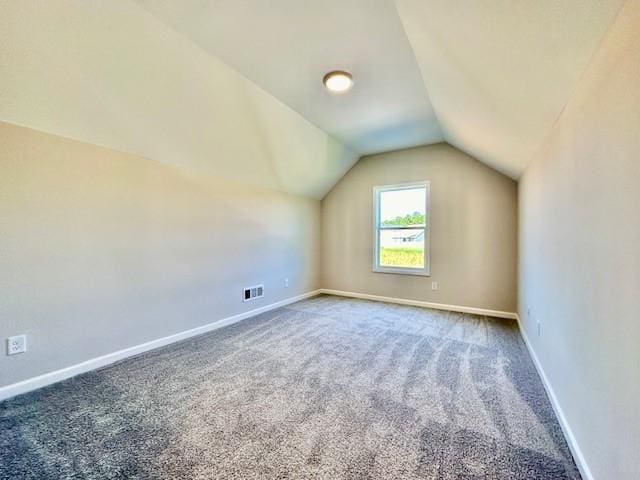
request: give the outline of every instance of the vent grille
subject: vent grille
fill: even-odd
[[[257,286],[245,287],[243,291],[243,301],[245,302],[260,298],[264,296],[264,285],[255,285]]]

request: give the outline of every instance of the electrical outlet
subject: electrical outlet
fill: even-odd
[[[289,286],[289,278],[285,278],[284,281],[284,285],[287,289]]]
[[[431,287],[432,291],[437,291],[439,287],[438,282],[433,281],[431,285]]]
[[[13,355],[25,352],[27,351],[27,344],[26,335],[18,335],[20,336],[7,337],[7,355]]]

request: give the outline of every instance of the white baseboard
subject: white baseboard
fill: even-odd
[[[578,468],[584,480],[593,480],[593,477],[583,454],[568,422],[562,408],[559,403],[554,391],[538,358],[529,340],[526,332],[521,322],[520,318],[517,314],[516,317],[520,331],[537,371],[541,379],[555,413],[558,419],[563,432]]]
[[[434,309],[474,314],[509,319],[517,319],[517,314],[512,312],[508,312],[485,309],[472,307],[442,304],[423,301],[381,296],[368,294],[327,289],[321,289],[321,293],[326,294],[341,296],[364,299],[383,302],[422,307]]]
[[[121,350],[98,357],[58,370],[12,384],[0,388],[0,401],[24,393],[64,380],[82,373],[97,369],[129,357],[220,328],[240,321],[267,311],[272,310],[320,294],[320,289],[303,294],[229,317],[224,318],[208,324]]]

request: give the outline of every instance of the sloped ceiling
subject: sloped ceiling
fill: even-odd
[[[445,140],[513,178],[518,178],[568,100],[583,71],[624,0],[473,0],[454,2],[447,0],[276,0],[267,2],[260,0],[134,0],[158,18],[228,64],[361,155]],[[348,95],[332,96],[322,89],[320,78],[331,69],[344,69],[353,73],[357,83]]]
[[[361,155],[445,140],[513,178],[518,178],[564,106],[624,0],[472,0],[456,2],[445,0],[184,0],[46,1],[0,2],[0,120],[10,122],[125,151],[241,182],[321,199]],[[356,82],[350,93],[332,96],[320,85],[323,74],[335,68],[353,72]]]
[[[397,8],[415,54],[446,140],[467,153],[514,178],[518,178],[569,99],[582,73],[622,4],[624,0],[473,0],[465,1],[435,0],[396,0]]]
[[[47,1],[23,0],[0,2],[0,120],[144,156],[151,159],[243,183],[321,199],[358,159],[357,154],[183,36],[175,32],[144,10],[130,1]]]
[[[414,56],[393,2],[389,0],[275,0],[208,0],[204,1],[134,0],[162,21],[232,67],[328,133],[361,155],[443,141],[442,135]],[[340,69],[347,70],[354,75],[356,85],[348,94],[333,95],[326,91],[321,80],[327,72]]]

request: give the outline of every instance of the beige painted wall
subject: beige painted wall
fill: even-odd
[[[571,100],[522,178],[519,189],[520,231],[519,312],[528,335],[594,478],[627,480],[640,479],[640,212],[640,0],[628,0],[581,80]],[[541,320],[542,334],[537,336],[536,319]]]
[[[195,174],[143,158],[0,122],[0,338],[23,333],[28,335],[29,352],[14,356],[0,355],[0,387],[28,378],[294,296],[319,287],[320,202],[273,191],[240,186]],[[241,287],[265,283],[265,298],[242,304]],[[284,277],[290,278],[290,288],[284,288]]]
[[[322,284],[323,288],[488,309],[516,312],[516,277],[517,187],[515,182],[447,144],[435,145],[364,157],[359,161],[322,201],[323,235],[323,261]],[[372,272],[373,224],[373,187],[429,179],[431,187],[431,277],[424,277]],[[439,291],[431,291],[431,281],[439,282]]]

